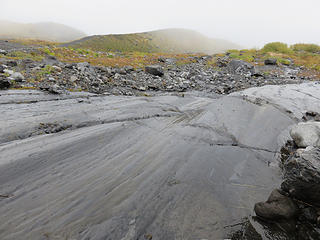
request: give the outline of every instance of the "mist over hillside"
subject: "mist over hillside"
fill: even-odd
[[[74,28],[61,24],[49,22],[33,23],[20,23],[2,20],[0,20],[0,38],[5,39],[28,38],[36,39],[53,41],[62,42],[66,42],[75,40],[83,37],[86,35],[83,32]]]
[[[99,35],[91,36],[65,44],[63,45],[78,48],[87,48],[98,51],[129,51],[152,52],[185,53],[204,53],[211,54],[221,52],[230,49],[240,49],[241,47],[234,43],[221,39],[211,39],[195,31],[184,29],[163,29],[165,30],[160,30],[148,32],[127,34],[121,34]]]

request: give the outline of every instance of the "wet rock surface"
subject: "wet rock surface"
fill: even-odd
[[[150,97],[118,96],[87,93],[75,93],[54,95],[36,91],[2,91],[0,98],[2,115],[0,137],[0,194],[8,197],[0,199],[1,239],[43,239],[46,235],[52,238],[97,239],[176,239],[219,239],[228,238],[231,229],[226,227],[251,214],[255,203],[266,199],[268,193],[280,185],[282,179],[275,157],[289,136],[289,126],[297,123],[298,112],[304,113],[310,110],[308,103],[314,100],[311,93],[318,88],[317,84],[279,86],[267,100],[254,101],[239,94],[224,96],[199,92],[160,94]],[[304,92],[301,104],[297,104],[295,113],[289,113],[284,110],[287,106],[283,103],[282,108],[272,103],[280,97],[285,102],[290,99],[292,89],[299,89]],[[251,223],[252,227],[246,236],[255,236],[258,240],[264,230],[263,224]],[[314,220],[314,212],[306,209],[303,216]],[[272,231],[268,236],[281,236],[285,233]],[[261,90],[264,95],[266,88],[254,89],[257,96]],[[84,70],[88,68],[87,64],[76,66]]]
[[[319,183],[319,147],[315,147],[317,142],[318,133],[317,128],[319,122],[316,122],[319,110],[318,97],[319,85],[316,83],[311,85],[307,84],[297,85],[292,85],[283,87],[275,86],[248,89],[238,93],[230,94],[234,96],[241,96],[251,102],[261,105],[269,104],[292,117],[295,121],[300,122],[288,128],[287,142],[281,149],[279,153],[279,158],[283,173],[283,179],[280,190],[275,189],[266,202],[261,202],[256,204],[254,209],[257,216],[262,219],[258,222],[251,220],[249,221],[251,225],[244,224],[239,232],[233,235],[234,239],[247,239],[242,237],[248,229],[253,226],[256,231],[263,239],[282,239],[311,240],[320,238],[319,217],[319,191],[318,187]],[[287,92],[287,98],[280,98],[281,92]],[[305,102],[301,99],[308,95],[310,101]],[[303,91],[301,86],[305,86]],[[314,86],[315,91],[311,90]],[[317,101],[315,105],[313,101]]]

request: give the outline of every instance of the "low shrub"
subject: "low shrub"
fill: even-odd
[[[290,49],[286,43],[278,42],[273,42],[266,44],[262,49],[263,52],[271,52],[280,53],[289,54],[293,52],[292,49]]]
[[[295,44],[291,46],[291,49],[294,51],[302,51],[312,53],[320,53],[320,46],[316,44],[308,44],[298,43],[300,44]]]

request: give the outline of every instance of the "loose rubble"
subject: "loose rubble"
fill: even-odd
[[[177,64],[175,59],[158,58],[159,63],[155,65],[146,66],[145,69],[135,69],[131,66],[119,67],[115,67],[93,66],[87,62],[77,63],[67,63],[61,62],[53,56],[48,55],[43,61],[39,62],[28,59],[18,60],[0,59],[0,71],[2,78],[7,78],[12,87],[23,88],[34,88],[56,94],[68,91],[86,91],[94,93],[105,93],[119,95],[130,95],[153,94],[156,92],[171,92],[204,91],[208,93],[226,94],[252,87],[257,87],[265,85],[274,85],[295,83],[299,83],[311,79],[299,77],[300,67],[277,65],[269,65],[263,66],[253,65],[241,60],[232,59],[227,55],[222,58],[217,58],[216,68],[208,63],[212,60],[212,56],[193,57],[191,63],[185,64]]]

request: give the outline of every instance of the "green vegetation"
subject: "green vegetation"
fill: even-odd
[[[161,30],[152,32],[128,34],[104,35],[86,37],[82,39],[62,45],[78,49],[90,49],[94,51],[128,52],[167,53],[206,53],[210,54],[224,51],[231,48],[239,48],[239,46],[227,41],[216,39],[211,39],[193,31],[181,29],[169,29],[165,30]]]
[[[289,47],[287,44],[279,42],[273,42],[265,45],[262,49],[258,50],[254,49],[236,50],[229,50],[228,52],[231,58],[243,60],[252,63],[256,65],[263,65],[265,59],[272,58],[277,59],[278,64],[286,65],[290,65],[301,66],[305,68],[307,73],[311,75],[316,75],[320,77],[320,46],[315,44],[295,44]],[[221,55],[216,55],[216,57],[221,57]]]
[[[50,65],[46,65],[45,67],[38,72],[36,74],[36,80],[42,80],[45,76],[49,75],[54,72],[54,68]]]
[[[268,52],[281,53],[288,54],[292,53],[292,49],[290,49],[286,43],[277,42],[273,42],[265,45],[262,49],[262,51],[266,53]]]
[[[253,62],[255,61],[255,57],[257,54],[257,50],[253,49],[247,50],[249,49],[244,49],[246,50],[229,50],[228,52],[230,53],[230,57],[233,58],[246,61],[249,62]]]
[[[295,44],[291,46],[292,50],[296,52],[302,51],[310,53],[320,53],[320,46],[315,44],[305,44],[299,43],[301,44]]]
[[[41,49],[42,52],[48,55],[53,56],[55,55],[54,52],[51,51],[49,47],[45,47]]]
[[[12,52],[7,55],[1,55],[0,53],[0,57],[4,57],[18,60],[21,59],[31,59],[35,61],[40,61],[44,58],[39,53],[35,51],[33,52],[15,51],[16,52]]]

